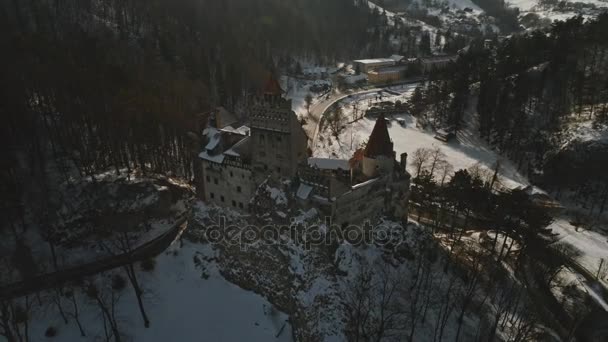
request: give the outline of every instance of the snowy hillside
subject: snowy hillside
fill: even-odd
[[[608,8],[608,2],[604,0],[573,0],[560,2],[556,1],[524,0],[509,0],[508,2],[512,7],[516,7],[520,9],[522,18],[531,13],[537,15],[542,18],[546,18],[550,20],[564,20],[577,15],[582,15],[585,17],[594,17]]]
[[[130,341],[139,342],[194,341],[203,338],[207,341],[249,341],[256,342],[279,341],[291,341],[291,330],[286,321],[286,315],[278,311],[262,297],[251,292],[246,291],[226,281],[218,272],[213,260],[215,255],[212,249],[204,245],[185,243],[183,247],[176,246],[156,259],[156,269],[149,273],[141,273],[141,281],[146,287],[145,303],[151,323],[149,328],[144,328],[131,288],[124,288],[119,295],[116,311],[119,318],[119,329]],[[44,340],[45,329],[52,326],[58,331],[53,341],[100,341],[103,337],[103,327],[101,314],[96,304],[83,295],[79,308],[82,313],[80,319],[87,336],[81,337],[78,328],[72,319],[68,325],[63,324],[61,317],[51,308],[42,308],[34,313],[35,321],[30,333],[33,342]]]
[[[514,7],[518,7],[522,11],[529,11],[535,9],[535,8],[540,9],[544,7],[550,7],[546,5],[543,6],[540,0],[508,0],[507,2],[511,4]],[[600,0],[576,0],[572,1],[565,1],[571,3],[592,4],[598,7],[608,7],[608,2]]]
[[[444,2],[451,8],[459,9],[463,9],[468,8],[474,10],[474,11],[483,12],[483,11],[480,7],[475,4],[470,0],[445,0]],[[422,7],[425,3],[425,0],[418,0],[415,2],[419,3]]]

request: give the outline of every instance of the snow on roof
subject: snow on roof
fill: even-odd
[[[313,188],[311,186],[301,183],[297,191],[296,196],[301,199],[307,199],[312,191]]]
[[[397,62],[398,62],[404,59],[404,56],[398,55],[393,55],[388,58],[392,60],[393,60]]]
[[[354,60],[355,63],[366,64],[372,64],[391,63],[395,63],[395,60],[390,58],[378,58],[374,59],[368,59]]]
[[[338,169],[346,171],[350,169],[349,161],[344,159],[317,158],[308,158],[308,165],[312,167],[325,170],[338,170]]]
[[[225,150],[224,154],[229,156],[238,157],[240,156],[240,154],[234,150],[232,149],[230,149],[226,151]]]
[[[224,152],[225,156],[226,155],[237,157],[240,157],[243,150],[241,148],[245,143],[249,142],[250,137],[248,136],[239,141],[235,144],[229,149]]]
[[[244,135],[249,135],[250,129],[248,126],[244,125],[243,125],[238,128],[234,128],[233,126],[227,126],[220,130],[223,132],[231,133],[235,134]]]
[[[381,178],[374,178],[367,181],[357,184],[353,186],[352,185],[352,190],[355,190],[364,187],[373,183],[374,183],[380,179]]]
[[[206,152],[208,151],[204,151],[199,154],[199,158],[207,160],[213,162],[221,164],[223,161],[225,157],[225,155],[223,154],[214,155],[210,155]]]
[[[203,135],[205,135],[209,140],[209,141],[205,147],[205,150],[212,150],[216,148],[219,143],[221,139],[221,135],[217,129],[212,127],[209,127],[204,130]]]
[[[208,143],[205,148],[207,150],[211,150],[215,149],[218,145],[220,141],[220,134],[215,134],[215,135],[211,137]]]

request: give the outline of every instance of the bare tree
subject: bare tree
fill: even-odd
[[[65,296],[69,299],[70,299],[72,306],[73,311],[69,314],[74,318],[79,329],[79,331],[82,337],[86,336],[85,332],[80,320],[79,312],[76,295],[76,291],[75,290],[70,288],[65,291]]]
[[[119,297],[112,287],[103,286],[99,286],[93,282],[91,282],[85,286],[85,291],[88,297],[96,303],[102,312],[104,327],[104,331],[106,335],[106,340],[108,341],[113,337],[115,342],[121,342],[122,338],[119,329],[115,310]],[[109,324],[110,331],[108,331],[107,326]]]
[[[308,115],[310,116],[310,108],[312,104],[313,100],[313,98],[311,94],[309,92],[305,97],[305,102]]]
[[[346,331],[349,341],[374,341],[379,342],[390,336],[398,335],[400,331],[398,327],[404,313],[402,309],[403,303],[399,301],[399,295],[404,284],[403,276],[405,272],[401,272],[382,260],[373,263],[373,268],[364,260],[360,260],[360,269],[354,281],[349,282],[343,294],[343,307],[348,318]]]
[[[371,304],[372,279],[373,274],[367,265],[362,265],[360,270],[353,281],[349,282],[346,289],[343,293],[343,299],[342,304],[347,317],[346,326],[346,333],[348,340],[354,342],[365,341],[370,337],[368,327],[370,318]]]
[[[416,177],[418,177],[424,166],[428,161],[431,156],[431,150],[427,148],[419,148],[414,152],[412,160],[414,165],[416,169]]]
[[[339,107],[332,111],[327,118],[328,123],[333,135],[337,138],[338,138],[345,124],[345,116],[344,118],[342,107]]]
[[[448,176],[452,174],[454,170],[454,167],[448,162],[444,160],[442,161],[440,161],[440,162],[437,166],[439,173],[440,182],[440,186],[443,187],[446,181]]]
[[[430,159],[430,169],[429,174],[430,172],[431,177],[434,177],[434,173],[437,166],[444,162],[446,157],[445,153],[443,153],[439,147],[437,147],[430,151],[429,161]]]
[[[0,302],[0,336],[5,336],[8,342],[29,342],[29,324],[31,311],[33,304],[29,297],[26,296],[17,301],[8,300]]]
[[[601,258],[598,262],[598,268],[596,276],[597,281],[598,280],[603,280],[607,278],[608,274],[608,264],[605,259]]]
[[[133,262],[130,262],[123,267],[131,284],[136,296],[140,313],[144,322],[144,326],[148,329],[150,322],[144,307],[143,302],[143,294],[144,292],[138,280],[137,275]],[[122,231],[116,238],[113,242],[116,248],[123,253],[127,254],[132,252],[131,235],[130,237],[127,231]]]

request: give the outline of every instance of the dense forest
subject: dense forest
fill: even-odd
[[[256,90],[276,65],[293,63],[295,57],[326,61],[365,49],[369,41],[368,27],[380,19],[370,10],[366,1],[338,0],[258,0],[206,0],[116,1],[112,0],[16,1],[3,0],[0,4],[0,45],[3,52],[0,57],[6,67],[1,71],[0,114],[3,119],[0,137],[9,154],[2,159],[2,192],[7,200],[0,206],[12,213],[4,217],[10,222],[23,214],[23,195],[29,187],[44,192],[52,190],[52,184],[76,176],[92,176],[101,170],[126,168],[176,174],[188,178],[191,174],[191,156],[186,133],[194,128],[197,114],[219,104],[234,109]],[[47,197],[38,193],[34,197]]]

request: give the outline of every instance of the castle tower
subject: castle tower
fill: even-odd
[[[362,171],[365,176],[371,178],[376,177],[381,174],[389,173],[394,163],[394,158],[393,143],[390,138],[385,117],[380,114],[376,122],[364,152],[362,164]]]
[[[308,139],[295,113],[291,108],[291,101],[282,97],[283,91],[275,77],[270,77],[266,82],[256,103],[252,109],[250,117],[251,135],[253,143],[252,150],[252,163],[256,180],[264,179],[269,175],[276,179],[293,177],[296,173],[298,164],[307,158],[307,151]]]

